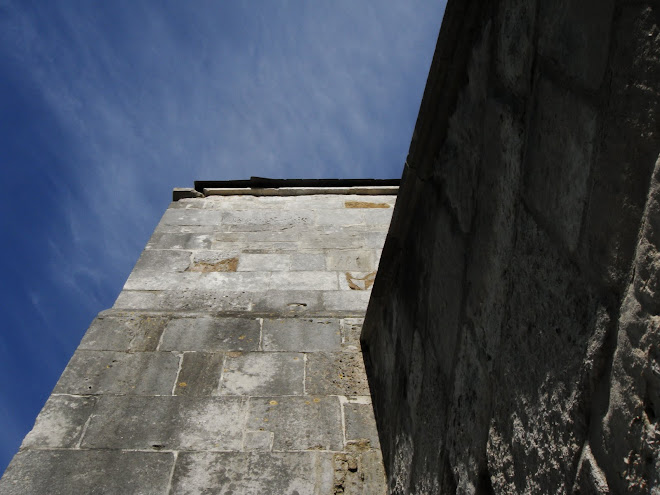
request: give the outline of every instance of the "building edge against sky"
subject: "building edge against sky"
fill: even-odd
[[[223,489],[249,493],[329,493],[340,488],[349,492],[385,493],[385,479],[369,390],[360,352],[359,334],[398,189],[398,180],[274,181],[254,178],[250,181],[196,183],[198,189],[175,189],[173,202],[162,218],[113,307],[96,317],[0,483],[1,493],[86,493],[96,488],[113,493],[177,493],[188,490]]]

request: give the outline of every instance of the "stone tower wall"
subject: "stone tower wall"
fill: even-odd
[[[362,337],[391,493],[646,493],[660,491],[660,356],[659,311],[660,221],[657,158],[660,151],[660,8],[656,2],[504,0],[489,2],[449,0],[406,165],[400,193],[369,308]]]
[[[274,494],[384,493],[384,473],[359,341],[361,326],[396,196],[396,187],[379,191],[386,195],[322,194],[320,189],[216,190],[230,196],[213,196],[176,201],[167,209],[112,309],[103,312],[93,321],[49,399],[0,482],[1,494],[128,494],[209,493]],[[238,195],[244,192],[274,196]]]

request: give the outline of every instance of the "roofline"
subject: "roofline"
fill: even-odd
[[[399,186],[400,179],[275,179],[259,177],[252,177],[248,180],[206,181],[194,181],[194,189],[202,194],[205,189],[250,188],[290,188],[313,187],[338,187],[342,188],[351,187],[366,187]]]
[[[198,198],[216,195],[290,196],[324,194],[387,195],[397,195],[400,179],[275,179],[256,177],[252,177],[248,180],[206,181],[194,181],[194,188],[173,188],[173,202],[186,198]]]

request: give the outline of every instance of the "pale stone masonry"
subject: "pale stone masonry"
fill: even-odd
[[[21,448],[0,482],[0,493],[121,493],[170,494],[189,493],[277,494],[386,493],[380,449],[359,341],[361,326],[396,197],[396,186],[377,189],[332,188],[305,192],[304,188],[271,189],[268,195],[244,195],[244,189],[206,191],[209,196],[180,199],[169,206],[111,310],[103,311],[92,323]]]

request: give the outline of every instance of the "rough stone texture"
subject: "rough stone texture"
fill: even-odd
[[[658,259],[658,172],[652,173],[659,151],[660,11],[656,2],[546,2],[503,0],[487,3],[449,1],[404,172],[401,187],[361,336],[391,493],[660,493],[660,449],[657,415],[660,393]]]
[[[229,196],[179,199],[168,208],[112,309],[102,312],[93,322],[0,484],[0,493],[120,493],[177,494],[181,493],[254,494],[384,494],[387,486],[361,352],[359,336],[372,285],[355,289],[348,286],[345,274],[350,271],[358,279],[375,271],[396,197],[368,196],[379,207],[355,206],[364,195],[315,195],[288,197]]]

